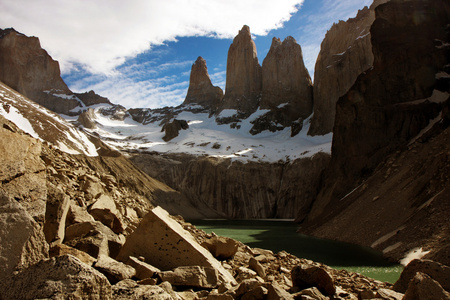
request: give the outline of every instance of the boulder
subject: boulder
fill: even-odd
[[[159,283],[159,287],[163,289],[165,291],[171,296],[173,300],[184,300],[175,292],[173,287],[172,284],[167,281],[165,281],[160,284]]]
[[[81,113],[78,117],[77,121],[86,128],[90,129],[94,129],[98,127],[97,126],[95,121],[96,115],[95,117],[94,109],[90,108],[87,108],[89,109]]]
[[[264,287],[267,288],[268,292],[267,296],[267,300],[293,300],[294,298],[290,293],[285,290],[275,282],[273,283],[268,283],[264,284]]]
[[[410,262],[404,269],[401,274],[399,279],[395,283],[393,287],[394,290],[401,293],[405,293],[411,280],[415,277],[418,272],[426,274],[439,283],[445,290],[450,291],[450,267],[434,261],[422,259],[415,259]]]
[[[291,272],[291,275],[293,286],[301,289],[305,289],[313,287],[316,287],[323,293],[327,296],[331,296],[335,294],[336,290],[333,279],[329,273],[323,268],[316,266],[304,264],[294,267]]]
[[[246,293],[239,299],[243,300],[247,300],[262,299],[266,299],[266,298],[268,294],[268,289],[262,286],[258,286],[250,290]]]
[[[109,196],[106,194],[101,194],[97,199],[94,204],[89,207],[89,213],[93,216],[95,220],[99,221],[111,229],[116,233],[122,233],[125,229],[125,225],[122,220],[122,216],[119,210],[117,209],[115,201]]]
[[[16,200],[10,198],[0,189],[0,274],[0,295],[6,295],[6,289],[9,289],[7,281],[15,270],[25,268],[38,262],[39,261],[48,257],[48,245],[41,227]]]
[[[83,263],[76,258],[70,255],[55,257],[48,260],[44,260],[18,273],[10,283],[8,288],[2,295],[2,299],[112,299],[111,294],[111,286],[106,277],[95,269]]]
[[[258,274],[254,271],[248,268],[241,266],[236,270],[237,274],[236,278],[238,282],[249,279],[253,279],[257,277]]]
[[[154,277],[152,276],[156,273],[162,272],[159,269],[138,259],[138,258],[132,256],[131,255],[126,263],[128,265],[129,265],[135,269],[136,271],[135,277],[139,279],[144,279]]]
[[[245,115],[249,115],[256,110],[259,104],[259,99],[261,92],[261,74],[262,76],[261,67],[258,61],[256,47],[254,42],[251,37],[250,29],[246,24],[234,39],[229,49],[227,58],[226,85],[225,95],[221,104],[221,109],[234,109],[239,111]]]
[[[95,202],[95,199],[99,197],[100,195],[105,193],[105,192],[104,188],[98,177],[90,175],[83,175],[78,178],[78,180],[81,181],[81,185],[80,183],[81,190],[85,193],[85,197],[87,201],[86,205],[88,206]]]
[[[202,57],[198,57],[194,64],[192,65],[190,77],[190,82],[187,94],[185,99],[183,103],[184,105],[191,104],[198,104],[208,108],[214,113],[223,97],[223,92],[221,88],[216,86],[212,85],[207,69],[206,62]]]
[[[266,276],[266,273],[264,268],[259,261],[252,257],[249,261],[249,265],[250,269],[254,270],[258,275],[259,276],[263,278]]]
[[[66,230],[64,243],[70,246],[85,252],[96,258],[100,255],[105,255],[113,257],[117,256],[124,242],[124,238],[117,235],[109,228],[98,221],[94,222],[88,222],[78,223],[67,227]]]
[[[216,259],[225,260],[234,256],[234,255],[238,250],[239,242],[233,239],[226,237],[218,236],[214,236],[211,238],[205,240],[202,244],[202,246],[208,249]]]
[[[311,288],[305,289],[293,295],[295,300],[296,299],[309,300],[309,299],[314,300],[327,300],[330,298],[325,296],[315,287],[313,287]],[[376,295],[372,294],[372,297],[367,299],[372,299]],[[366,299],[366,298],[361,297],[361,299]]]
[[[192,287],[199,288],[204,288],[211,289],[217,287],[219,283],[219,278],[217,270],[213,268],[208,267],[194,266],[183,266],[176,268],[172,271],[166,271],[158,273],[158,275],[162,281],[167,281],[176,286]]]
[[[99,255],[98,259],[94,266],[98,270],[105,275],[112,284],[114,284],[122,280],[131,278],[136,274],[136,270],[130,266],[117,261],[105,255]]]
[[[160,300],[174,300],[165,290],[158,286],[152,285],[141,285],[130,279],[126,279],[119,282],[112,287],[113,299],[133,300],[137,299]]]
[[[376,295],[375,293],[375,298],[387,299],[392,300],[402,300],[404,296],[404,294],[393,291],[394,290],[383,288],[385,289],[381,289],[377,290]]]
[[[127,261],[130,256],[138,257],[143,256],[146,262],[162,270],[171,270],[180,266],[196,266],[209,267],[217,270],[221,279],[226,282],[236,282],[228,271],[223,268],[219,261],[214,258],[210,252],[198,244],[191,234],[188,232],[163,209],[157,206],[144,217],[134,232],[129,235],[117,258],[120,261]]]
[[[76,204],[73,201],[70,205],[69,211],[67,217],[67,223],[71,225],[78,223],[89,222],[95,222],[95,219],[87,212],[86,208],[81,207]]]
[[[70,206],[70,200],[69,196],[64,193],[61,189],[55,188],[49,188],[49,190],[46,204],[45,221],[43,230],[47,241],[50,245],[59,244],[64,240],[66,221],[67,216]]]
[[[54,257],[66,255],[70,255],[75,257],[81,261],[82,262],[90,266],[92,266],[97,260],[85,252],[71,247],[64,244],[56,244],[50,249],[49,254],[50,257]]]
[[[437,300],[446,299],[450,299],[450,293],[444,290],[444,288],[436,281],[426,274],[418,272],[410,282],[403,298],[403,300],[414,300],[427,299],[431,300],[435,299]]]

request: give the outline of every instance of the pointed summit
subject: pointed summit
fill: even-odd
[[[228,53],[226,83],[226,89],[224,98],[221,109],[236,109],[245,114],[249,114],[256,110],[259,104],[259,98],[261,91],[261,67],[258,61],[256,47],[254,42],[251,37],[250,28],[245,24],[230,46]]]
[[[200,56],[199,56],[191,68],[190,83],[188,90],[187,95],[183,104],[198,104],[211,109],[215,111],[219,102],[223,97],[223,92],[221,88],[216,86],[212,85],[208,72],[205,60]]]
[[[262,88],[261,109],[272,109],[277,107],[281,104],[289,104],[292,121],[300,117],[304,119],[312,113],[313,101],[312,95],[313,91],[311,78],[304,64],[301,47],[293,37],[289,36],[282,42],[277,38],[273,38],[271,47],[262,65]]]

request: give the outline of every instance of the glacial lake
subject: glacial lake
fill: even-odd
[[[384,259],[381,254],[372,249],[346,243],[329,240],[320,239],[300,234],[296,232],[297,224],[290,221],[274,220],[189,220],[192,224],[208,233],[214,232],[215,234],[232,238],[240,241],[254,248],[260,248],[272,250],[275,253],[283,250],[300,258],[304,258],[323,263],[339,270],[344,269],[350,271],[359,273],[378,280],[393,283],[398,279],[404,266],[393,264]]]

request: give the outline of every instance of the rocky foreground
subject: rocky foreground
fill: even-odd
[[[0,208],[0,299],[375,299],[446,299],[450,297],[450,268],[436,262],[415,260],[406,268],[396,285],[377,281],[355,273],[335,270],[322,264],[299,258],[285,252],[273,253],[268,250],[251,248],[235,240],[206,233],[185,222],[181,217],[173,217],[160,207],[153,208],[155,199],[170,198],[171,192],[155,181],[146,183],[148,188],[138,193],[141,180],[148,180],[144,173],[141,178],[127,179],[123,171],[119,173],[122,158],[116,157],[110,160],[106,157],[88,159],[83,156],[64,153],[24,133],[12,123],[2,118],[0,132],[1,163]]]

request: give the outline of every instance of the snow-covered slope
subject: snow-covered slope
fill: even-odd
[[[181,130],[178,136],[165,143],[162,138],[166,134],[161,131],[162,126],[159,121],[163,119],[167,120],[166,116],[151,116],[157,121],[144,124],[134,121],[130,116],[123,118],[113,118],[109,115],[103,114],[102,111],[111,111],[112,107],[106,103],[92,106],[95,112],[97,128],[93,129],[84,129],[92,133],[98,134],[105,143],[118,150],[127,151],[139,150],[140,151],[166,153],[184,153],[202,156],[203,155],[218,157],[230,158],[234,160],[275,162],[280,160],[287,161],[311,156],[318,152],[331,152],[331,146],[332,134],[314,137],[306,136],[310,124],[309,119],[304,121],[302,132],[291,138],[291,129],[287,128],[276,132],[265,131],[257,135],[251,135],[249,132],[252,126],[251,122],[268,111],[258,110],[248,118],[237,122],[232,127],[228,124],[218,125],[215,117],[200,108],[190,106],[171,110],[171,119],[186,120],[189,126],[188,130]],[[232,116],[237,111],[225,110],[217,118],[224,118]],[[76,118],[64,116],[68,121],[76,122]]]
[[[0,115],[13,122],[21,129],[32,136],[42,141],[45,141],[65,152],[75,154],[85,154],[89,156],[97,156],[96,148],[85,133],[81,131],[55,113],[37,104],[0,82]]]

